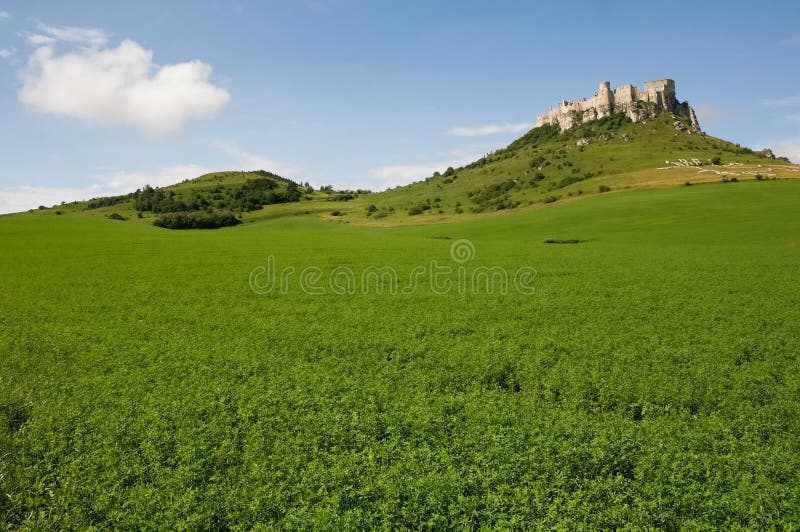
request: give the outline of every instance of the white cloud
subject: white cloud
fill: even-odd
[[[791,114],[786,117],[789,120],[793,122],[800,123],[800,113],[795,113],[797,114]]]
[[[36,46],[40,46],[53,44],[57,42],[55,38],[44,35],[38,34],[27,34],[26,37],[26,43]]]
[[[194,164],[178,164],[158,168],[149,171],[131,172],[121,171],[103,175],[97,177],[110,192],[110,194],[119,194],[132,192],[145,185],[158,186],[165,186],[175,184],[187,179],[191,179],[216,170],[212,168]]]
[[[14,56],[15,54],[15,50],[11,49],[0,49],[0,58],[4,59],[8,59]]]
[[[219,149],[233,158],[239,165],[235,168],[247,171],[254,170],[266,170],[277,174],[283,177],[294,178],[299,178],[304,171],[302,166],[275,160],[267,158],[244,151],[235,143],[227,141],[219,141],[214,144]]]
[[[718,107],[712,104],[706,103],[699,103],[693,106],[698,118],[698,121],[704,126],[710,123],[716,122],[727,117],[730,114]]]
[[[108,42],[109,36],[104,30],[97,28],[89,28],[65,26],[50,26],[42,23],[38,23],[37,28],[40,33],[27,35],[27,41],[31,44],[36,45],[49,44],[59,41],[78,45],[91,47],[95,48],[103,46]]]
[[[468,137],[493,135],[503,133],[515,133],[530,130],[535,124],[527,122],[522,123],[515,123],[493,124],[463,127],[453,127],[448,132],[451,136]]]
[[[784,156],[789,158],[794,164],[800,164],[800,138],[793,139],[788,139],[764,144],[772,149],[776,156]]]
[[[800,46],[800,35],[794,35],[781,40],[778,44],[783,47],[792,46]]]
[[[19,212],[34,208],[40,205],[51,206],[61,202],[79,198],[86,199],[98,195],[101,189],[96,187],[74,188],[62,188],[27,186],[0,188],[0,214]]]
[[[233,142],[219,142],[214,145],[231,157],[230,162],[223,166],[206,166],[195,164],[180,164],[163,166],[144,171],[121,171],[97,175],[93,179],[93,183],[83,187],[56,187],[24,186],[0,188],[0,214],[24,211],[41,205],[50,206],[63,202],[80,201],[98,197],[129,193],[148,184],[152,186],[167,186],[211,172],[235,169],[249,170],[262,169],[274,172],[285,177],[291,176],[293,171],[300,172],[303,167],[275,161],[243,151]]]
[[[230,101],[229,92],[208,82],[212,67],[200,61],[193,61],[161,66],[156,66],[152,61],[153,52],[130,40],[125,40],[116,48],[81,48],[73,52],[57,55],[53,46],[42,46],[33,53],[23,76],[23,84],[18,96],[20,101],[34,110],[59,116],[72,117],[95,123],[133,125],[152,135],[156,135],[179,130],[187,119],[212,116]],[[98,46],[105,42],[105,35],[94,29],[58,28],[45,27],[53,38],[70,42]]]
[[[132,172],[115,172],[94,177],[95,182],[83,187],[55,187],[27,186],[0,188],[0,213],[20,212],[38,207],[39,205],[50,206],[66,202],[87,200],[91,198],[129,193],[147,184],[154,186],[165,186],[196,177],[214,170],[210,168],[192,164],[163,166],[150,171]]]
[[[759,101],[759,105],[766,107],[781,107],[796,106],[800,105],[800,94],[782,98],[772,99],[763,99]]]
[[[13,16],[10,12],[6,11],[0,11],[0,20],[5,20],[13,18]]]
[[[371,188],[377,190],[383,190],[389,187],[408,184],[432,176],[435,171],[443,172],[449,167],[460,167],[470,163],[480,158],[483,154],[471,154],[458,158],[441,160],[437,162],[432,162],[408,164],[387,165],[369,169],[368,173],[372,178],[365,188]]]

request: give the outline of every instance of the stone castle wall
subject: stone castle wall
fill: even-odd
[[[562,129],[568,129],[578,124],[605,117],[615,113],[623,112],[635,122],[643,120],[663,111],[686,117],[694,128],[700,129],[694,110],[685,102],[679,102],[676,97],[675,82],[669,79],[644,82],[644,90],[629,84],[620,86],[612,91],[609,82],[604,81],[599,84],[598,92],[593,97],[575,101],[561,101],[557,107],[551,107],[547,113],[536,118],[536,127],[546,124],[557,124]]]

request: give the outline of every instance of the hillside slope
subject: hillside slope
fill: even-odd
[[[717,138],[691,131],[686,119],[663,113],[653,119],[634,124],[621,114],[585,124],[559,133],[557,126],[548,125],[533,129],[505,148],[489,154],[469,165],[432,176],[424,181],[388,191],[370,199],[380,208],[417,212],[422,210],[425,216],[494,212],[539,203],[550,203],[576,196],[621,189],[679,185],[714,181],[800,177],[800,169],[783,159],[770,159],[763,154]]]
[[[687,119],[667,113],[662,113],[649,120],[633,124],[625,115],[617,114],[560,132],[557,126],[546,125],[532,129],[505,148],[489,154],[466,166],[437,173],[422,181],[381,192],[316,190],[268,172],[218,172],[159,189],[145,189],[137,193],[59,206],[57,212],[164,223],[165,213],[193,211],[215,223],[216,217],[227,212],[226,225],[289,216],[320,216],[333,220],[375,225],[446,222],[534,206],[541,206],[588,195],[628,189],[677,186],[708,182],[775,179],[800,177],[800,166],[790,164],[788,160],[768,158],[765,154],[692,130]],[[144,201],[143,196],[158,201]]]

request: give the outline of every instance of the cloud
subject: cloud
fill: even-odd
[[[765,145],[769,146],[777,156],[784,156],[789,158],[794,164],[800,164],[800,138],[793,139],[787,139],[770,143],[766,143]]]
[[[699,103],[693,106],[693,108],[697,114],[698,120],[701,124],[706,125],[723,119],[730,115],[729,113],[722,109],[712,104],[706,103]]]
[[[179,130],[187,119],[212,116],[229,102],[230,97],[227,91],[210,83],[211,67],[199,60],[161,66],[157,66],[152,62],[153,52],[130,40],[125,40],[115,48],[83,48],[57,56],[54,46],[46,45],[39,48],[31,55],[18,96],[22,103],[34,110],[52,115],[77,118],[92,123],[133,125],[153,136]],[[105,35],[100,30],[73,28],[53,28],[45,26],[50,33],[50,38],[95,46],[105,43]]]
[[[460,167],[479,159],[484,154],[472,153],[472,154],[456,156],[450,159],[445,159],[434,162],[388,165],[368,169],[368,174],[372,178],[365,188],[370,188],[380,190],[395,186],[408,184],[432,176],[437,171],[441,173],[449,167]]]
[[[779,41],[778,45],[782,47],[800,46],[800,35],[793,35]]]
[[[26,43],[36,46],[40,46],[53,44],[57,42],[55,38],[44,35],[38,34],[26,34]]]
[[[42,23],[38,23],[37,28],[40,33],[27,35],[26,39],[29,44],[38,45],[51,44],[58,41],[95,48],[103,46],[108,42],[109,36],[104,30],[97,28],[89,28],[65,26],[50,26]]]
[[[798,114],[791,114],[787,116],[787,119],[793,122],[800,124],[800,113],[796,113]]]
[[[27,186],[0,188],[0,214],[4,214],[23,211],[34,208],[40,205],[49,206],[65,201],[79,198],[86,199],[98,195],[100,189],[95,187],[75,188],[62,188]]]
[[[11,49],[0,49],[0,58],[4,59],[8,59],[14,56],[15,54],[15,50]]]
[[[759,105],[766,107],[783,107],[796,106],[800,105],[800,94],[782,98],[774,99],[763,99],[759,101]]]
[[[195,164],[182,164],[168,165],[142,171],[120,171],[96,175],[88,185],[83,187],[58,187],[24,186],[0,188],[0,214],[23,211],[35,208],[40,205],[51,206],[63,202],[80,201],[98,197],[129,193],[148,184],[152,186],[167,186],[211,172],[234,169],[250,170],[261,169],[272,171],[283,176],[293,175],[292,171],[301,172],[302,166],[281,163],[243,151],[234,142],[219,142],[214,145],[224,153],[230,156],[230,162],[223,166],[207,166]]]
[[[527,122],[521,123],[491,124],[467,127],[453,127],[448,132],[451,136],[468,137],[493,135],[503,133],[515,133],[530,130],[535,124]]]
[[[233,158],[239,165],[235,168],[247,171],[254,170],[266,170],[275,173],[284,177],[297,178],[304,173],[304,168],[301,166],[267,158],[247,152],[241,149],[236,143],[228,141],[218,141],[214,143],[216,147]]]
[[[10,12],[6,11],[0,11],[0,20],[5,20],[13,18],[13,16]]]
[[[192,164],[184,164],[160,167],[149,171],[133,172],[115,172],[93,177],[95,182],[83,187],[57,187],[25,186],[0,188],[0,214],[23,211],[35,208],[40,205],[51,206],[63,202],[80,201],[98,197],[129,193],[147,184],[155,186],[165,186],[196,177],[214,170],[210,168]]]

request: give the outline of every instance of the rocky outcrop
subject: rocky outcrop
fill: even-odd
[[[622,112],[635,122],[641,121],[666,111],[688,119],[692,128],[699,130],[699,125],[695,112],[687,102],[679,102],[676,97],[675,82],[669,79],[644,82],[644,90],[629,84],[618,87],[612,91],[608,81],[600,82],[598,93],[592,97],[576,101],[563,101],[555,108],[551,107],[548,113],[537,117],[536,127],[547,124],[557,124],[562,129],[568,129],[578,124],[594,120]]]

